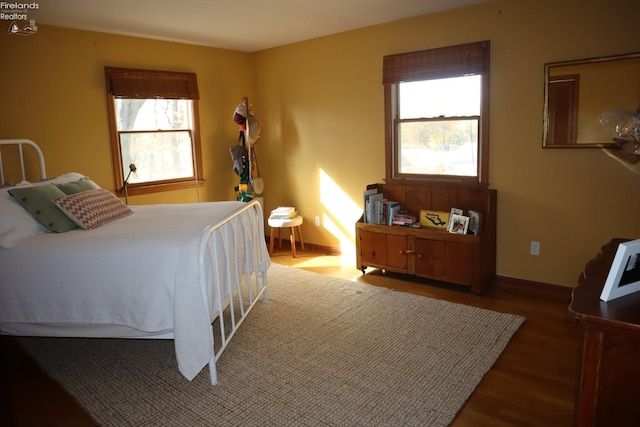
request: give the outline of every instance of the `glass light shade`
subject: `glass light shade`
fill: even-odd
[[[622,138],[633,138],[640,141],[640,116],[635,112],[627,110],[617,109],[609,109],[600,114],[598,121],[607,131],[612,132],[616,136]]]
[[[625,151],[635,154],[640,154],[640,113],[621,109],[610,109],[601,113],[598,119],[600,124],[611,136],[613,141]]]

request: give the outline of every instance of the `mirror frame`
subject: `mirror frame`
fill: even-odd
[[[606,143],[596,142],[592,143],[556,144],[548,144],[550,123],[549,110],[550,83],[551,79],[550,73],[552,68],[593,64],[598,63],[637,59],[640,59],[640,52],[632,53],[602,57],[547,63],[544,65],[544,93],[543,116],[543,135],[542,148],[577,148],[581,149],[588,148],[619,148],[614,142]],[[578,126],[577,110],[573,113],[576,124],[576,130]],[[619,106],[613,105],[609,108],[615,108]]]

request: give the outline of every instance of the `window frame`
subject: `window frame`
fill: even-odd
[[[488,186],[489,170],[489,143],[490,69],[490,40],[479,42],[384,56],[383,75],[385,113],[385,183],[442,183],[461,184],[484,187]],[[457,77],[479,73],[481,77],[481,99],[478,138],[477,176],[468,176],[436,174],[408,174],[399,172],[399,149],[398,132],[400,124],[405,120],[400,120],[399,83],[404,82]]]
[[[106,66],[105,71],[108,117],[109,117],[110,135],[115,187],[118,194],[122,192],[126,176],[122,166],[122,155],[119,135],[123,132],[117,129],[115,102],[116,98],[133,99],[185,99],[191,101],[192,105],[193,123],[192,135],[193,141],[193,168],[195,176],[190,177],[140,183],[127,183],[127,195],[137,195],[199,187],[204,184],[202,161],[199,116],[197,79],[195,73],[186,73],[169,71],[123,68]]]

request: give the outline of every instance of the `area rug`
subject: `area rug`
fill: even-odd
[[[191,383],[178,373],[172,341],[151,340],[20,338],[19,342],[53,378],[62,384],[100,425],[109,426],[312,426],[316,425],[333,426],[448,426],[482,378],[495,362],[523,321],[521,317],[390,290],[273,264],[268,272],[269,288],[268,299],[257,304],[218,362],[219,386],[210,386],[207,367]]]

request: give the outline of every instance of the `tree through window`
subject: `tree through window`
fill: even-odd
[[[386,156],[387,182],[398,180],[428,180],[488,184],[489,62],[489,41],[393,55],[384,56],[383,81],[385,88]]]
[[[136,173],[129,178],[129,194],[137,194],[183,188],[200,184],[202,177],[197,108],[198,92],[195,74],[105,67],[105,71],[109,104],[109,112],[115,180],[118,188],[122,188],[129,171],[129,165],[133,163],[137,168]]]

